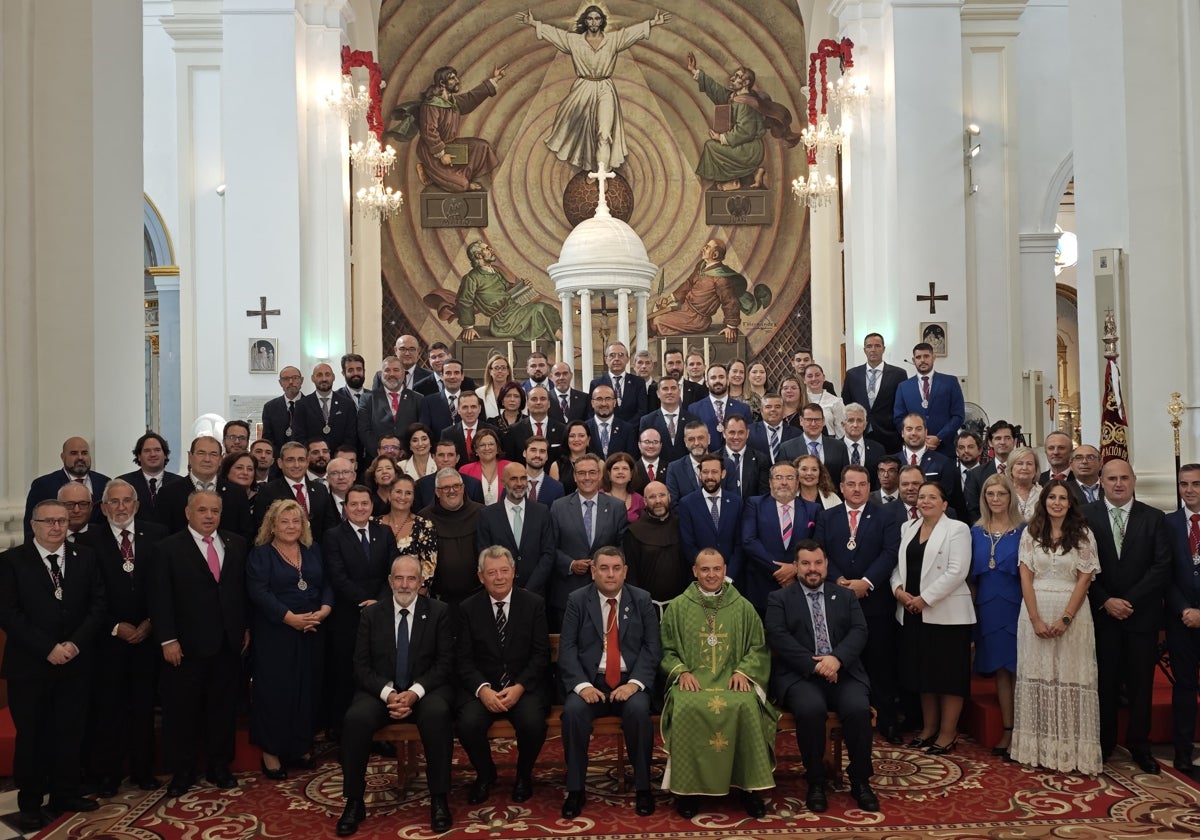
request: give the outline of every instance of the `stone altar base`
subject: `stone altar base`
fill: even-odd
[[[704,192],[705,222],[709,225],[768,225],[773,223],[773,214],[770,191],[765,189],[724,191],[711,189]]]
[[[488,224],[488,193],[484,191],[456,193],[444,192],[427,188],[418,195],[422,228],[445,228],[449,227],[472,228],[485,228]]]
[[[751,358],[747,338],[739,332],[734,342],[730,343],[720,336],[721,325],[715,325],[712,329],[688,336],[669,336],[651,339],[649,349],[656,359],[661,359],[668,350],[680,349],[686,357],[688,352],[696,351],[705,355],[707,363],[719,363],[728,365],[736,357],[748,362]]]

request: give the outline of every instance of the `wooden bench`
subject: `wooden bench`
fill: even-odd
[[[420,737],[415,723],[406,722],[386,725],[375,732],[374,741],[391,743],[395,747],[398,764],[397,771],[397,784],[402,793],[407,791],[410,782],[419,771]],[[606,716],[594,719],[592,737],[615,736],[617,745],[616,757],[609,759],[588,758],[591,764],[616,768],[624,791],[627,787],[625,768],[628,764],[620,716]],[[843,783],[843,739],[840,719],[836,712],[829,712],[826,723],[826,740],[825,763],[827,780],[839,785]],[[492,724],[488,732],[489,740],[515,739],[515,732],[508,720],[500,719]],[[562,706],[555,705],[551,708],[547,720],[547,737],[561,737],[561,722]],[[796,726],[792,713],[783,712],[777,725],[777,737],[784,733],[794,733]],[[777,761],[798,761],[794,737],[788,739],[791,744],[791,752],[776,750]],[[656,714],[652,717],[656,746],[661,747],[660,728],[660,717]],[[559,636],[551,634],[551,662],[558,660]],[[558,762],[538,761],[536,767],[562,767]],[[506,763],[496,762],[498,767],[512,767],[516,762]],[[872,727],[875,723],[875,713],[872,709]],[[661,758],[652,763],[663,763]]]

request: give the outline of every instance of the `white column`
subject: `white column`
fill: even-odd
[[[617,289],[618,319],[617,326],[618,340],[629,350],[631,356],[633,351],[630,346],[629,329],[629,298],[630,290],[625,288]]]
[[[636,310],[636,351],[648,350],[648,303],[649,293],[644,291],[635,292]]]
[[[561,350],[558,360],[566,363],[574,369],[574,334],[572,304],[574,293],[569,291],[558,292],[562,315],[562,327]]]
[[[578,292],[580,303],[581,318],[580,339],[581,356],[578,370],[580,387],[585,389],[593,376],[593,368],[592,315],[591,290],[583,289]]]
[[[1025,339],[1014,347],[1011,368],[1015,375],[1028,371],[1042,370],[1048,396],[1051,392],[1057,402],[1061,397],[1057,384],[1057,304],[1055,292],[1054,258],[1059,235],[1052,233],[1022,233],[1019,237],[1020,260],[1019,272],[1024,281],[1015,314]],[[1047,405],[1040,408],[1048,432],[1058,427],[1057,406],[1052,417]],[[1034,441],[1034,445],[1040,445],[1041,441]]]

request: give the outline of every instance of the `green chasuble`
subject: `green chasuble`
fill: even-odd
[[[770,671],[770,658],[761,621],[752,605],[727,581],[720,596],[705,596],[696,582],[667,605],[661,624],[663,655],[660,666],[666,677],[667,692],[661,723],[663,741],[669,758],[662,788],[684,795],[724,795],[733,787],[748,790],[774,788],[775,738],[778,713],[764,695]],[[729,680],[737,671],[751,680],[754,690],[746,692],[728,690]],[[678,686],[679,675],[689,671],[703,687],[699,692],[682,691]]]

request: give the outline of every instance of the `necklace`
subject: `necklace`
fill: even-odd
[[[988,569],[996,569],[995,553],[998,544],[1006,534],[1010,532],[1012,528],[1007,531],[1003,531],[989,532],[987,535],[990,543]]]
[[[283,561],[297,570],[298,579],[296,586],[299,591],[307,591],[308,585],[303,576],[302,565],[302,558],[298,549],[296,552],[296,557],[294,560],[286,554],[284,552],[279,545],[273,542],[272,545]]]
[[[716,630],[716,617],[721,607],[725,591],[723,585],[716,595],[711,597],[703,593],[697,580],[696,586],[701,595],[701,605],[708,631],[706,642],[711,647],[717,647],[719,639]],[[707,605],[711,602],[715,602],[715,606],[710,610]]]

